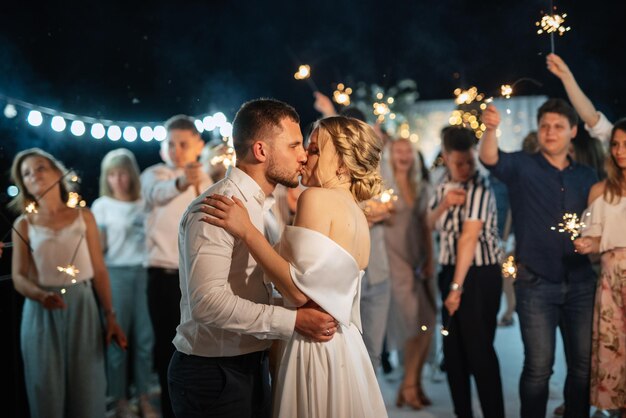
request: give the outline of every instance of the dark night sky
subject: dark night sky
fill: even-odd
[[[272,96],[293,104],[307,123],[315,118],[310,88],[292,77],[300,60],[312,65],[314,82],[328,95],[334,82],[361,81],[388,86],[405,77],[416,80],[421,100],[451,98],[454,88],[476,85],[483,91],[496,91],[500,84],[529,76],[545,84],[540,88],[530,84],[520,84],[517,94],[565,95],[559,83],[545,68],[545,54],[549,49],[549,36],[536,36],[534,23],[549,6],[547,1],[446,0],[434,1],[335,1],[288,2],[216,1],[136,3],[132,5],[115,1],[67,1],[57,4],[38,5],[28,2],[5,7],[0,16],[0,93],[66,112],[118,120],[159,121],[177,113],[200,114],[222,110],[231,119],[242,101],[261,96]],[[556,41],[556,49],[570,65],[583,88],[601,110],[613,118],[626,115],[625,86],[623,79],[626,57],[626,39],[622,27],[626,6],[619,1],[597,2],[567,0],[555,2],[561,12],[567,12],[572,31]],[[105,151],[125,145],[135,152],[142,168],[158,161],[157,144],[138,141],[132,144],[77,138],[68,133],[55,133],[48,127],[31,128],[21,117],[9,120],[0,115],[0,166],[3,172],[0,191],[6,190],[8,165],[17,150],[37,145],[52,152],[69,165],[90,174],[84,180],[84,194],[93,200],[97,179],[92,177]]]

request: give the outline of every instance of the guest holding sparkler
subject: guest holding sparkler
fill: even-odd
[[[180,219],[190,203],[212,183],[206,172],[202,170],[202,164],[198,162],[204,143],[194,123],[194,119],[184,115],[177,115],[169,119],[165,124],[167,131],[167,137],[161,144],[161,157],[166,164],[158,164],[148,168],[141,174],[141,191],[147,213],[145,225],[148,275],[148,305],[155,338],[154,349],[154,360],[161,387],[161,411],[164,418],[174,417],[168,392],[167,371],[170,359],[175,350],[172,341],[176,334],[176,328],[180,321],[180,304],[181,296],[179,284],[178,229]]]
[[[583,237],[575,240],[573,245],[580,254],[601,253],[601,274],[598,282],[594,310],[591,367],[591,404],[606,412],[606,416],[626,416],[626,334],[626,119],[620,119],[614,126],[609,144],[610,154],[606,158],[607,179],[593,186],[589,195],[589,207],[586,212],[590,215],[584,218],[587,227],[583,229]]]
[[[428,207],[429,185],[419,177],[421,169],[411,142],[402,138],[389,142],[391,173],[385,184],[395,190],[397,196],[391,221],[385,224],[385,244],[391,281],[392,301],[390,308],[387,334],[389,341],[394,341],[402,351],[404,358],[404,377],[397,396],[397,406],[407,405],[415,410],[431,404],[422,387],[422,370],[426,360],[436,321],[436,304],[430,284],[434,273],[434,264],[431,231],[427,223],[426,216]]]
[[[15,289],[26,298],[23,310],[21,333],[21,342],[25,379],[31,417],[81,418],[86,417],[102,418],[105,413],[105,396],[106,386],[103,336],[98,308],[93,290],[104,312],[106,344],[114,340],[123,350],[126,346],[126,338],[116,319],[111,298],[109,278],[102,255],[96,223],[89,209],[67,207],[69,184],[66,179],[67,169],[51,155],[37,148],[19,152],[13,160],[11,175],[20,192],[9,206],[22,213],[30,203],[38,209],[22,215],[14,222],[13,240],[12,277]]]
[[[428,218],[431,226],[437,229],[440,235],[440,248],[439,261],[442,267],[439,277],[439,287],[444,300],[443,323],[447,325],[443,346],[446,370],[456,417],[472,417],[471,375],[474,377],[484,417],[504,417],[504,405],[498,358],[493,346],[502,289],[502,280],[499,262],[501,258],[497,228],[497,217],[495,197],[486,179],[476,171],[474,145],[477,139],[470,129],[459,127],[449,127],[443,131],[442,141],[443,145],[442,153],[447,172],[432,199]]]
[[[148,399],[149,380],[152,369],[152,354],[154,338],[148,310],[147,295],[147,271],[142,264],[145,258],[144,207],[140,194],[139,170],[134,155],[129,150],[121,148],[110,152],[102,159],[100,178],[100,197],[94,201],[92,208],[100,233],[106,264],[110,276],[114,307],[123,330],[130,339],[133,363],[133,379],[139,399],[139,406],[143,418],[156,418],[156,414]],[[128,404],[127,353],[116,346],[109,346],[107,353],[107,367],[108,393],[116,402],[116,418],[132,417]]]
[[[492,104],[483,112],[482,119],[487,128],[480,144],[480,159],[491,172],[508,186],[510,195],[516,246],[517,278],[515,283],[517,310],[525,351],[524,366],[520,381],[521,418],[545,417],[548,397],[548,386],[554,360],[556,328],[560,327],[567,359],[568,372],[565,387],[565,414],[569,417],[589,417],[589,376],[593,303],[595,288],[595,277],[588,258],[576,253],[570,237],[550,230],[567,213],[583,214],[590,188],[598,179],[592,168],[578,164],[568,156],[569,143],[576,134],[578,117],[573,109],[562,99],[550,99],[539,108],[537,117],[539,153],[529,154],[522,151],[511,153],[499,151],[495,132],[501,119],[497,110]]]

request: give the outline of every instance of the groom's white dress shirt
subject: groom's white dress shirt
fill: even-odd
[[[296,311],[271,304],[271,287],[264,284],[262,271],[243,242],[221,228],[199,221],[206,214],[198,211],[205,197],[212,194],[221,194],[230,197],[234,195],[244,202],[253,224],[262,232],[264,231],[264,218],[273,203],[271,198],[267,198],[257,183],[240,169],[231,166],[224,179],[214,185],[192,202],[180,221],[179,238],[181,304],[181,321],[173,342],[177,350],[183,353],[208,357],[235,356],[268,349],[272,339],[290,339],[294,331]]]

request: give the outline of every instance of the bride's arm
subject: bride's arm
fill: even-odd
[[[259,263],[264,271],[270,278],[282,296],[297,306],[302,306],[310,299],[298,289],[291,278],[290,267],[289,263],[277,253],[262,233],[252,223],[243,202],[233,195],[232,199],[219,195],[214,195],[206,198],[206,205],[201,210],[211,216],[202,218],[205,222],[223,228],[236,237],[244,241],[254,259]]]

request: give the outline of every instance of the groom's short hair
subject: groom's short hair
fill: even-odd
[[[300,119],[298,114],[294,108],[288,104],[278,100],[265,98],[261,98],[245,102],[238,111],[233,122],[233,143],[237,158],[244,158],[254,141],[272,139],[276,128],[280,128],[281,121],[286,118],[296,123],[300,123]]]

